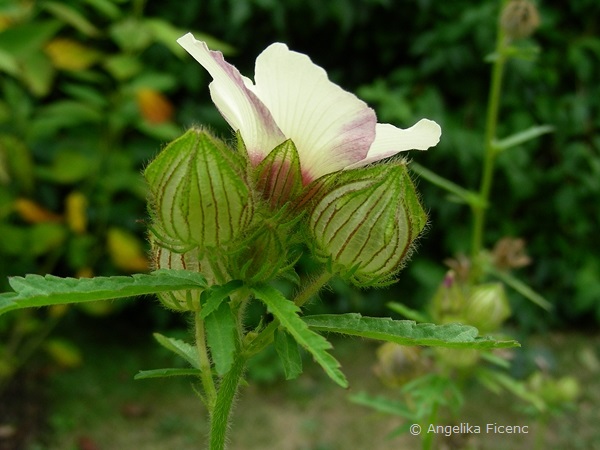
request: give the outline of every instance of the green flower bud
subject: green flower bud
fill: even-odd
[[[151,239],[153,253],[154,269],[184,269],[198,272],[202,272],[200,265],[199,252],[197,247],[185,253],[177,253],[162,247],[156,245]],[[177,291],[157,293],[157,295],[162,304],[168,308],[178,311],[196,311],[200,309],[200,300],[201,290],[187,290],[185,291]]]
[[[496,331],[511,314],[510,306],[502,283],[489,283],[472,287],[466,303],[464,312],[465,322],[478,328],[481,333]]]
[[[166,248],[157,245],[156,240],[151,237],[152,252],[154,269],[183,269],[201,273],[206,279],[209,285],[217,284],[218,279],[223,279],[225,272],[224,262],[218,258],[213,258],[209,260],[209,255],[201,256],[201,253],[197,247],[183,253],[178,253]],[[184,290],[156,293],[159,299],[163,305],[170,309],[178,311],[200,311],[200,297],[202,293],[201,289],[194,290]]]
[[[252,222],[254,205],[253,198],[245,176],[245,160],[219,140],[202,130],[192,129],[171,143],[149,164],[144,173],[150,189],[150,211],[153,221],[151,230],[158,240],[160,245],[181,252],[197,247],[202,251],[208,248],[218,248],[239,238]]]
[[[440,284],[431,301],[431,315],[436,323],[442,323],[464,322],[463,314],[466,301],[465,296],[463,283],[458,280],[455,271],[451,270],[446,273],[443,280]]]
[[[382,381],[386,385],[392,387],[398,387],[403,385],[409,381],[418,377],[429,371],[431,361],[424,355],[421,347],[412,347],[401,345],[391,342],[385,342],[376,350],[377,359],[377,363],[374,368],[374,372]]]
[[[581,388],[579,382],[573,377],[567,376],[557,379],[551,377],[541,371],[537,371],[531,375],[528,381],[527,386],[530,391],[538,395],[543,401],[546,406],[551,408],[564,407],[577,400],[581,393]]]
[[[460,370],[466,370],[471,368],[479,361],[480,351],[473,349],[456,349],[435,347],[434,351],[437,357],[438,361],[448,367]]]
[[[272,151],[257,167],[255,171],[256,183],[257,188],[272,209],[276,209],[283,206],[288,202],[295,200],[302,190],[302,180],[299,157],[297,150],[294,144],[291,140],[286,140]]]
[[[361,169],[343,171],[324,178],[314,196],[309,219],[309,228],[312,234],[314,252],[317,258],[330,265],[332,270],[360,286],[369,286],[389,284],[394,276],[402,267],[411,250],[413,242],[426,225],[426,217],[404,164],[394,165],[379,165]]]

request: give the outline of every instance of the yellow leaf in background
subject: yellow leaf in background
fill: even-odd
[[[78,269],[75,275],[76,278],[91,278],[94,276],[93,269],[89,267],[83,267],[79,269]]]
[[[23,198],[17,198],[14,203],[14,207],[16,211],[23,220],[29,223],[56,222],[61,221],[61,216],[43,207],[37,203],[31,200]]]
[[[4,15],[0,15],[0,32],[10,27],[12,23],[12,21],[9,16]]]
[[[141,272],[148,271],[149,267],[149,262],[140,240],[134,235],[124,230],[117,228],[111,228],[108,232],[107,242],[108,250],[114,264],[118,268],[128,272]]]
[[[53,66],[58,69],[69,70],[73,71],[84,70],[90,67],[101,59],[101,53],[94,49],[83,45],[76,41],[65,38],[55,38],[48,43],[45,48],[46,53],[52,62]]]
[[[51,305],[48,309],[48,313],[49,317],[54,318],[59,318],[65,315],[65,314],[68,310],[70,306],[71,305],[65,304],[57,304],[55,305]]]
[[[174,107],[166,97],[161,93],[153,89],[147,88],[142,88],[137,91],[136,96],[139,109],[144,119],[151,123],[156,124],[167,122],[171,119],[174,111]]]
[[[44,348],[48,354],[52,357],[54,361],[64,368],[73,368],[81,365],[83,359],[80,350],[72,342],[62,339],[54,338],[49,340],[44,344]]]
[[[88,203],[87,199],[81,192],[73,191],[65,198],[65,214],[67,223],[70,229],[74,232],[80,234],[84,233],[87,228],[87,221],[86,210]]]

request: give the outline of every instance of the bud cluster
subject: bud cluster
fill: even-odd
[[[297,150],[293,142],[288,140],[279,145],[258,165],[250,164],[240,140],[240,151],[233,150],[223,142],[202,129],[192,129],[170,144],[149,164],[144,173],[150,189],[149,211],[151,216],[150,237],[155,267],[200,271],[211,284],[222,284],[237,278],[248,283],[269,281],[291,270],[305,247],[334,274],[349,280],[360,287],[390,283],[410,253],[414,241],[426,225],[426,218],[404,163],[386,164],[332,173],[304,186]],[[200,292],[184,292],[161,294],[160,299],[167,307],[178,310],[198,310],[200,306]]]

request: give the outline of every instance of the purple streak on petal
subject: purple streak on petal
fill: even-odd
[[[375,138],[375,128],[377,120],[375,113],[372,108],[365,108],[356,118],[349,122],[345,123],[340,130],[337,138],[337,142],[331,142],[331,146],[327,146],[317,155],[311,155],[310,164],[303,164],[303,180],[305,185],[323,175],[341,170],[350,165],[358,162],[366,158],[369,149]],[[300,156],[302,161],[302,153]]]
[[[221,52],[209,50],[204,42],[196,40],[190,33],[177,40],[210,74],[214,81],[210,83],[210,90],[212,99],[220,112],[233,129],[240,132],[245,143],[251,160],[254,164],[258,164],[274,147],[286,139],[275,122],[269,110],[264,104],[247,86],[245,80],[237,69],[232,65],[226,62]]]

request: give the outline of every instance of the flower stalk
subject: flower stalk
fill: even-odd
[[[496,137],[503,78],[507,56],[506,50],[507,46],[507,40],[504,28],[499,20],[497,30],[497,38],[492,71],[486,120],[484,143],[484,156],[479,193],[479,202],[471,204],[473,215],[473,225],[471,249],[471,255],[473,266],[471,273],[472,281],[477,282],[482,274],[479,262],[482,249],[484,244],[483,240],[486,218],[487,206],[492,185],[497,152],[494,144]]]

